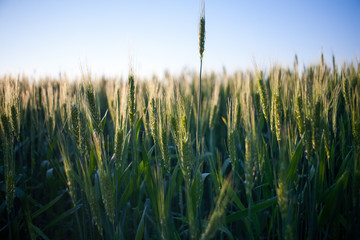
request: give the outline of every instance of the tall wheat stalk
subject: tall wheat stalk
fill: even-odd
[[[202,66],[205,41],[205,4],[203,0],[202,2],[202,11],[200,17],[199,39],[199,43],[200,63],[200,70],[199,83],[198,102],[197,124],[196,137],[196,145],[198,154],[200,154],[200,138],[199,134],[200,124],[201,96],[201,84],[202,70]]]

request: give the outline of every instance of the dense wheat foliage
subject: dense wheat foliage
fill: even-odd
[[[0,234],[10,239],[207,239],[213,237],[220,239],[349,239],[359,237],[360,211],[360,68],[358,63],[344,64],[339,71],[334,59],[334,66],[327,66],[324,62],[299,70],[295,59],[294,68],[277,66],[266,72],[240,72],[233,75],[203,73],[202,80],[200,106],[198,101],[199,82],[198,73],[185,73],[179,76],[166,75],[163,79],[139,80],[133,72],[126,81],[111,79],[92,79],[85,74],[78,82],[64,78],[33,81],[25,76],[3,76],[0,81],[1,147],[0,188]],[[196,149],[196,134],[199,120],[199,149]]]

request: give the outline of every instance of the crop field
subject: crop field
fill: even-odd
[[[117,239],[172,239],[206,240],[211,239],[359,239],[360,233],[360,61],[339,63],[332,56],[332,64],[327,63],[322,53],[318,63],[299,66],[297,55],[289,66],[275,65],[267,69],[258,68],[231,73],[206,72],[202,70],[205,45],[205,4],[202,0],[198,34],[200,69],[174,74],[165,73],[163,77],[140,78],[131,63],[127,79],[102,77],[83,71],[81,77],[58,76],[38,78],[25,74],[0,74],[0,239],[74,239],[78,240]],[[60,28],[60,24],[51,25],[49,29]],[[123,11],[132,7],[117,7]]]
[[[0,81],[1,139],[0,190],[0,233],[3,239],[207,239],[214,237],[218,239],[352,239],[359,236],[360,213],[360,63],[343,64],[339,70],[334,57],[332,66],[325,65],[322,57],[317,65],[310,65],[299,71],[296,57],[292,68],[276,66],[267,71],[252,71],[229,74],[203,73],[200,103],[198,99],[199,85],[199,73],[184,73],[178,76],[167,75],[162,79],[145,80],[137,78],[136,73],[130,73],[127,80],[111,79],[91,79],[91,75],[85,74],[75,82],[63,77],[33,81],[24,76],[3,76]]]

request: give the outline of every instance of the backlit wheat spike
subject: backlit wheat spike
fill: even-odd
[[[94,129],[98,133],[100,133],[101,130],[100,125],[100,116],[98,111],[96,107],[95,98],[93,89],[91,85],[89,85],[86,90],[86,98],[88,103],[92,121],[93,121]]]
[[[153,138],[155,144],[158,144],[158,139],[157,135],[158,131],[158,122],[157,109],[156,104],[154,98],[152,98],[150,102],[149,116],[150,120],[150,126],[151,134]]]
[[[128,79],[128,111],[130,123],[130,127],[134,125],[136,109],[135,98],[135,86],[134,77],[132,73],[130,73]]]
[[[324,142],[326,154],[328,159],[330,159],[330,133],[329,126],[326,122],[323,131]]]
[[[180,121],[175,120],[174,123],[176,126],[177,130],[173,131],[175,139],[175,143],[177,147],[180,156],[179,161],[180,168],[183,174],[185,182],[189,186],[191,179],[191,174],[192,168],[194,161],[190,134],[187,127],[187,120],[185,111],[182,102],[178,107],[177,119],[180,118]]]
[[[258,88],[260,96],[261,103],[262,109],[264,116],[267,121],[269,120],[269,110],[268,103],[267,94],[264,83],[263,79],[262,72],[261,72],[258,79]]]
[[[74,104],[71,108],[71,129],[76,141],[78,148],[80,145],[80,139],[79,122],[79,115],[78,108]]]
[[[175,141],[176,143],[179,136],[179,124],[177,118],[173,116],[171,116],[171,130],[172,128],[171,132],[173,137]]]
[[[115,139],[115,150],[114,148],[115,156],[115,168],[118,169],[122,167],[122,162],[123,144],[123,133],[122,129],[118,129],[116,132]]]
[[[105,211],[111,223],[114,224],[115,212],[115,206],[113,190],[113,185],[110,173],[108,172],[103,172],[102,175],[103,175],[100,180],[100,185],[102,196],[103,203],[105,208]]]
[[[256,115],[260,117],[262,115],[262,111],[260,99],[260,95],[259,93],[255,93],[255,95],[254,99],[256,111]]]
[[[335,58],[334,54],[332,57],[333,67],[333,74],[334,82],[337,83],[337,73],[338,75],[337,67],[335,59]]]
[[[270,128],[271,132],[275,132],[275,128],[274,109],[275,108],[274,105],[275,102],[273,98],[271,102],[270,117]],[[274,96],[273,97],[274,99]]]
[[[276,134],[277,141],[280,142],[281,140],[281,115],[280,102],[280,98],[277,92],[274,96],[274,118]]]
[[[349,87],[349,81],[347,77],[346,78],[344,72],[342,75],[343,82],[342,89],[343,95],[345,102],[346,106],[350,106],[350,102]]]
[[[304,125],[303,108],[303,104],[301,95],[300,94],[296,97],[295,101],[295,105],[296,119],[300,135],[301,136],[303,135],[304,131]]]
[[[187,118],[185,114],[184,114],[181,119],[181,128],[179,130],[183,132],[181,133],[186,133],[188,129],[187,122]]]
[[[310,68],[306,78],[305,90],[306,94],[306,103],[307,107],[311,106],[313,95],[313,86],[314,76],[314,72],[313,68]]]
[[[193,154],[192,150],[191,143],[189,136],[184,136],[182,140],[181,141],[181,154],[180,152],[181,158],[181,167],[184,177],[185,181],[188,182],[191,180],[191,172],[193,164]]]
[[[322,52],[321,54],[320,62],[322,69],[325,65],[324,55]]]
[[[101,218],[101,212],[98,201],[96,196],[95,189],[92,183],[90,170],[88,168],[87,170],[86,161],[85,164],[80,164],[83,178],[83,186],[84,186],[83,190],[85,193],[86,198],[89,205],[93,224],[97,227],[98,231],[101,236],[103,235],[103,230]],[[94,143],[95,151],[95,159],[99,154],[99,146],[95,144]],[[82,119],[84,114],[80,110],[80,122],[82,125]],[[92,136],[96,136],[95,132]],[[101,164],[97,167],[101,168]],[[98,173],[99,172],[103,169],[99,169]],[[84,158],[88,158],[87,156]],[[80,128],[81,130],[81,125]]]
[[[203,5],[202,9],[202,13],[200,18],[199,35],[199,49],[200,57],[201,61],[203,59],[203,55],[205,47],[205,10]]]

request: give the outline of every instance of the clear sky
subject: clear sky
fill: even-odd
[[[94,74],[105,74],[110,76],[127,74],[129,67],[129,61],[133,63],[136,74],[140,76],[150,76],[154,73],[160,75],[166,70],[175,75],[184,69],[197,70],[199,66],[198,39],[199,18],[201,10],[200,0],[144,1],[146,0],[118,1],[36,0],[32,1],[20,0],[0,0],[0,73],[29,73],[57,75],[60,71],[79,75],[81,66],[90,68]],[[346,60],[356,60],[360,53],[360,0],[329,0],[303,1],[277,0],[233,1],[207,0],[206,5],[206,37],[204,57],[204,70],[222,71],[224,66],[229,72],[254,68],[255,63],[259,68],[266,68],[277,63],[291,66],[296,52],[300,64],[309,64],[318,62],[322,51],[330,64],[333,53],[339,62]]]

